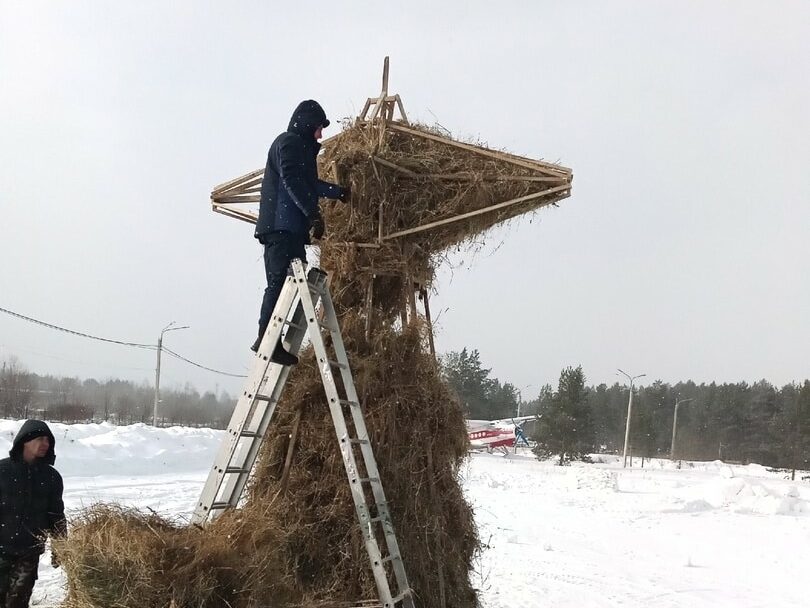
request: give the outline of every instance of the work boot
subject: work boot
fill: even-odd
[[[255,341],[251,347],[250,347],[253,352],[257,352],[260,347],[268,325],[260,325],[257,339]]]
[[[283,346],[280,340],[278,341],[271,356],[271,361],[278,364],[286,366],[296,365],[298,362],[298,357],[286,351]]]

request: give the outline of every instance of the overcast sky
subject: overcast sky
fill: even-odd
[[[0,306],[84,332],[137,342],[156,342],[160,329],[172,320],[192,328],[167,334],[167,346],[207,366],[240,373],[247,368],[264,280],[261,253],[249,225],[212,213],[208,195],[214,185],[263,166],[267,149],[301,99],[316,98],[332,119],[356,115],[368,95],[378,95],[383,56],[391,55],[390,91],[400,93],[411,119],[440,123],[458,137],[478,136],[490,145],[564,164],[574,170],[573,196],[554,208],[489,235],[483,252],[439,278],[432,306],[438,319],[438,350],[477,348],[495,376],[520,387],[528,400],[566,365],[582,364],[589,382],[614,382],[617,367],[663,380],[728,381],[767,379],[778,384],[810,376],[810,2],[683,1],[322,3],[318,2],[0,2]],[[153,381],[154,353],[74,338],[0,314],[0,360],[14,354],[33,372]],[[168,359],[161,384],[238,392],[241,383]]]

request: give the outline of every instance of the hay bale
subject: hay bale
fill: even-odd
[[[417,594],[416,605],[427,608],[474,608],[478,602],[468,577],[479,544],[473,514],[462,493],[458,470],[467,453],[468,443],[462,406],[442,378],[436,361],[425,349],[425,328],[419,321],[398,328],[404,291],[414,280],[428,288],[443,250],[470,239],[497,224],[568,197],[572,174],[565,168],[454,142],[426,128],[390,123],[385,127],[359,121],[325,144],[320,160],[322,176],[337,172],[337,181],[352,185],[351,204],[324,207],[329,236],[321,244],[320,266],[330,273],[332,293],[411,586]],[[376,597],[376,591],[318,370],[311,352],[305,352],[289,379],[252,478],[244,508],[225,514],[203,530],[184,528],[155,517],[111,507],[97,507],[84,514],[67,540],[57,543],[69,578],[68,605],[75,608],[186,607],[332,606]],[[212,196],[217,210],[250,221],[254,216],[246,212],[232,213],[225,205],[254,196],[258,171],[217,189]],[[301,420],[293,464],[285,487],[282,479],[292,423],[299,411]],[[370,313],[373,327],[368,338],[364,329]],[[373,282],[371,308],[365,304]],[[402,232],[434,224],[430,230]]]
[[[282,606],[290,593],[273,551],[283,534],[269,519],[256,519],[233,513],[222,517],[207,531],[173,523],[153,513],[146,513],[116,505],[98,504],[89,508],[75,521],[67,539],[53,540],[53,549],[59,556],[68,580],[68,591],[64,606],[71,608],[220,608],[224,606]],[[254,602],[263,594],[279,599],[279,603]]]

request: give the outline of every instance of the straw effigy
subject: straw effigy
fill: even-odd
[[[351,202],[323,206],[328,233],[321,245],[320,266],[330,274],[330,286],[411,586],[416,591],[416,605],[428,608],[473,608],[478,598],[468,579],[479,544],[472,512],[462,493],[459,476],[468,445],[462,406],[442,378],[433,353],[429,315],[415,314],[420,296],[427,314],[427,295],[443,251],[464,242],[505,221],[553,204],[570,195],[572,173],[566,168],[454,140],[431,129],[407,123],[399,96],[388,96],[386,85],[380,98],[370,99],[360,118],[326,143],[319,159],[321,174],[351,187]],[[74,524],[70,537],[56,545],[69,579],[67,605],[76,608],[184,607],[351,606],[377,597],[320,378],[311,352],[305,352],[289,379],[241,508],[226,513],[201,530],[166,521],[158,517],[107,506],[93,507]],[[211,195],[215,211],[250,222],[257,216],[244,205],[257,202],[262,170],[219,186]],[[402,112],[402,120],[392,120],[395,106]]]

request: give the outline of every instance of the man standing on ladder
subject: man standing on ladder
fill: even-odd
[[[286,278],[291,260],[297,258],[306,261],[305,245],[310,244],[310,229],[314,239],[320,240],[324,233],[324,225],[318,205],[320,197],[345,201],[348,197],[350,189],[318,179],[317,158],[321,145],[318,141],[322,136],[322,130],[331,124],[322,108],[315,100],[307,100],[300,103],[295,110],[286,131],[280,134],[270,147],[261,188],[260,208],[254,236],[264,247],[264,260],[267,282],[260,313],[258,337],[251,348],[254,352],[258,350]],[[281,365],[295,365],[298,361],[297,357],[284,349],[279,338],[270,360]]]

